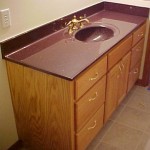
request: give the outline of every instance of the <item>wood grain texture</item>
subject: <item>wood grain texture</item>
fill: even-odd
[[[106,75],[107,67],[107,56],[105,56],[103,57],[95,63],[89,68],[78,77],[75,81],[75,97],[77,101],[90,87],[92,87],[105,73]]]
[[[140,39],[144,38],[146,30],[146,23],[143,24],[143,25],[136,30],[133,34],[133,39],[132,46],[134,46]]]
[[[119,89],[120,81],[119,83],[120,79],[120,73],[119,66],[120,64],[119,63],[115,65],[110,71],[107,75],[107,83],[106,96],[105,107],[105,111],[104,122],[106,122],[111,115],[113,113],[117,106],[118,93]]]
[[[111,52],[108,53],[108,70],[110,70],[115,64],[121,60],[123,56],[124,56],[131,50],[132,44],[132,35],[131,35],[125,39],[112,49]]]
[[[107,87],[106,94],[105,111],[105,122],[107,121],[116,108],[126,95],[128,80],[129,69],[131,56],[131,52],[130,52],[122,58],[120,62],[113,67],[110,71],[107,76]]]
[[[76,134],[76,150],[85,150],[86,148],[92,140],[103,126],[103,121],[104,109],[104,105],[102,105],[102,106],[94,115],[90,120],[78,134]]]
[[[127,91],[129,92],[136,82],[138,80],[140,71],[140,66],[141,62],[138,62],[134,67],[129,73],[128,86],[128,90]]]
[[[120,79],[119,84],[120,82],[119,87],[117,102],[118,104],[119,105],[125,97],[127,93],[127,87],[128,81],[129,71],[131,56],[131,52],[130,52],[125,56],[124,57],[121,61],[120,64],[121,70]]]
[[[19,65],[7,61],[7,65],[10,85],[12,96],[13,104],[18,132],[20,140],[24,141],[28,145],[29,145],[32,150],[59,150],[57,149],[73,150],[74,148],[74,105],[73,82],[72,82],[59,78]]]
[[[145,59],[144,66],[143,75],[141,80],[138,80],[138,85],[144,86],[148,86],[150,81],[150,64],[149,66],[150,62],[150,20],[149,22],[149,31],[147,45]]]
[[[144,47],[144,38],[143,38],[132,48],[131,61],[130,70],[134,69],[133,68],[137,63],[137,62],[141,61],[142,56]]]
[[[76,104],[75,102],[75,120],[76,128],[76,132],[80,132],[79,131],[90,119],[97,110],[104,104],[105,98],[106,79],[106,76],[105,76],[97,83],[82,97],[81,98]]]

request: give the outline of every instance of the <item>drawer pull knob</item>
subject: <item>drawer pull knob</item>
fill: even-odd
[[[89,99],[89,102],[93,101],[97,98],[98,94],[99,93],[95,92],[95,96],[94,97]]]
[[[121,62],[122,67],[124,70],[125,67],[123,63]]]
[[[142,37],[144,35],[143,31],[142,33],[138,34],[138,37]]]
[[[97,79],[98,77],[98,73],[95,73],[95,77],[89,78],[89,81],[92,81]]]
[[[138,73],[138,69],[137,67],[133,73],[136,74]]]
[[[94,124],[93,126],[88,128],[88,130],[94,129],[95,128],[97,124],[96,120],[95,119]]]
[[[121,66],[119,64],[119,70],[122,72]]]

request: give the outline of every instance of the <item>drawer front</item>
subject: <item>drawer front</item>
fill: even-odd
[[[76,126],[76,132],[80,132],[79,131],[88,121],[93,115],[103,104],[105,100],[105,96],[106,80],[106,76],[105,76],[97,83],[75,104],[75,114],[76,122],[75,120]]]
[[[144,24],[138,29],[133,33],[133,41],[132,45],[134,46],[137,42],[145,36],[146,27],[146,23]]]
[[[138,44],[134,46],[132,50],[131,60],[130,71],[137,63],[138,62],[141,60],[144,46],[144,37]]]
[[[104,56],[104,57],[94,64],[87,70],[80,75],[75,81],[75,96],[76,100],[79,98],[91,87],[105,74],[106,74],[107,68],[107,56]]]
[[[92,140],[103,126],[103,121],[104,109],[104,105],[102,105],[102,106],[95,114],[92,118],[84,127],[80,132],[76,134],[76,149],[79,150],[85,150],[86,148]]]
[[[112,68],[125,54],[127,54],[130,49],[131,49],[132,45],[132,34],[131,36],[127,38],[123,41],[117,46],[114,48],[113,49],[108,55],[108,69]]]
[[[128,84],[128,90],[126,91],[131,91],[129,90],[133,87],[139,76],[140,71],[140,67],[141,63],[140,62],[130,71],[129,75]]]

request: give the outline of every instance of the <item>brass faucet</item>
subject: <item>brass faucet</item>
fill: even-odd
[[[72,20],[68,22],[67,27],[68,25],[69,30],[68,28],[68,32],[70,35],[75,31],[83,27],[84,26],[84,22],[90,23],[88,22],[90,21],[86,18],[80,17],[80,20],[77,19],[75,15]]]

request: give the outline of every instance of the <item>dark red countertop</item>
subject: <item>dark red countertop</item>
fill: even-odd
[[[101,22],[105,24],[109,24],[114,26],[116,30],[116,35],[112,38],[108,40],[101,42],[90,42],[88,43],[79,41],[71,37],[66,34],[67,28],[59,31],[53,34],[39,40],[16,51],[5,56],[5,59],[21,64],[25,65],[38,70],[64,78],[69,80],[73,80],[77,76],[89,66],[92,64],[104,54],[120,41],[132,31],[145,22],[146,18],[138,16],[130,15],[109,11],[102,11],[89,17],[90,22],[94,23],[95,22]]]

